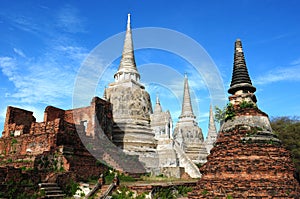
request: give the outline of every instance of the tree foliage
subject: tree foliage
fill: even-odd
[[[273,130],[275,134],[277,134],[279,138],[282,142],[284,146],[284,147],[291,151],[294,163],[296,168],[298,182],[299,181],[300,165],[300,118],[298,117],[276,117],[271,119],[271,125]]]
[[[225,119],[225,117],[226,107],[220,108],[216,106],[215,107],[215,111],[214,115],[215,117],[215,121],[219,123],[220,125]]]
[[[215,121],[219,123],[221,127],[225,120],[226,121],[231,119],[235,116],[235,112],[233,104],[229,103],[225,106],[226,107],[220,108],[216,106],[215,107],[215,112],[214,117],[215,115]]]

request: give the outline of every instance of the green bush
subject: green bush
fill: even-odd
[[[64,192],[67,196],[71,196],[75,195],[75,194],[79,187],[79,184],[76,182],[72,180],[69,181],[69,182],[63,190]]]
[[[226,199],[232,199],[234,198],[230,195],[227,195]]]
[[[205,189],[200,193],[203,195],[207,195],[208,193],[209,192]]]
[[[95,164],[97,165],[95,166],[101,166],[103,163],[101,161],[97,160]]]
[[[2,192],[0,192],[0,197],[11,199],[36,199],[40,197],[42,195],[40,194],[32,194],[32,192],[37,192],[37,186],[36,188],[31,180],[22,180],[19,182],[18,182],[11,180],[12,181],[5,182],[4,185],[6,185],[6,191]],[[31,194],[25,191],[24,186],[26,186],[26,190],[31,192]]]
[[[192,191],[193,190],[192,187],[183,186],[179,186],[177,187],[178,193],[178,194],[183,196],[187,196],[187,193]]]
[[[232,119],[235,115],[235,112],[233,104],[229,103],[227,106],[225,114],[225,121]]]
[[[11,143],[12,145],[18,143],[16,139],[12,139]]]
[[[245,108],[255,108],[256,107],[254,103],[245,101],[243,101],[239,104],[240,108],[244,109]]]
[[[156,191],[153,198],[156,199],[176,199],[178,195],[178,191],[173,187],[170,187],[166,188],[159,188],[157,192]]]

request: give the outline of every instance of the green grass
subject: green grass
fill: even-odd
[[[122,173],[123,174],[118,174],[118,175],[120,182],[135,182],[136,180],[136,179],[130,176],[125,175]],[[114,178],[115,174],[115,172],[109,173],[110,172],[106,173],[105,178],[105,184],[111,184]]]

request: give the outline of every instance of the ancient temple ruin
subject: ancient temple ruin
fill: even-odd
[[[180,116],[173,135],[173,124],[171,115],[169,111],[164,111],[157,96],[155,107],[153,111],[150,96],[141,82],[139,73],[135,61],[130,18],[129,14],[127,24],[122,57],[118,69],[114,75],[114,82],[110,83],[104,91],[103,99],[96,97],[92,98],[89,106],[66,110],[50,106],[45,109],[44,121],[36,122],[32,112],[14,107],[8,107],[3,135],[0,139],[0,161],[5,162],[5,166],[36,168],[43,170],[47,169],[43,162],[46,157],[51,163],[50,167],[55,170],[60,169],[64,171],[73,171],[79,179],[97,175],[102,171],[107,170],[109,166],[121,172],[133,175],[140,175],[145,173],[160,174],[179,178],[186,173],[193,178],[200,178],[201,174],[196,164],[205,162],[207,154],[203,137],[202,131],[199,127],[192,109],[187,75],[184,80],[182,112]],[[211,131],[215,130],[210,121],[208,146],[212,145],[216,135]]]
[[[43,122],[37,122],[32,112],[15,107],[9,106],[7,110],[3,133],[0,139],[0,181],[8,183],[19,178],[31,178],[33,183],[59,181],[59,175],[64,174],[61,179],[73,177],[76,181],[96,176],[107,171],[111,167],[127,175],[139,176],[146,173],[161,174],[170,177],[181,177],[186,174],[193,178],[201,178],[193,192],[189,194],[189,198],[300,198],[300,186],[294,177],[295,169],[289,152],[283,148],[280,141],[272,131],[269,120],[268,115],[258,108],[255,93],[256,89],[252,84],[246,64],[241,41],[236,39],[235,47],[232,80],[228,91],[230,95],[223,124],[218,134],[214,121],[212,106],[210,108],[208,134],[204,142],[202,131],[199,127],[192,106],[187,75],[184,80],[182,111],[173,133],[173,122],[170,112],[164,110],[158,96],[153,111],[150,96],[140,81],[140,76],[135,62],[130,19],[128,14],[127,27],[121,61],[119,67],[114,76],[114,82],[109,84],[104,93],[103,99],[95,96],[87,106],[74,109],[66,110],[51,106],[46,107]],[[204,164],[200,169],[196,165]],[[4,192],[8,189],[6,185]]]
[[[181,114],[174,130],[174,138],[179,144],[184,151],[191,160],[196,163],[202,163],[206,162],[207,151],[204,145],[204,140],[202,130],[198,125],[197,120],[196,122],[196,117],[193,112],[192,106],[187,75],[185,75],[184,82],[183,100],[182,105],[182,109]]]
[[[111,129],[112,123],[111,112],[111,108],[110,104],[99,98],[94,98],[89,106],[77,109],[68,110],[64,110],[51,106],[46,107],[44,114],[44,120],[41,122],[36,122],[33,112],[14,107],[8,107],[7,110],[5,124],[0,143],[1,164],[6,163],[0,166],[12,166],[17,168],[30,169],[34,169],[42,172],[45,176],[41,176],[41,180],[46,179],[48,174],[60,171],[72,171],[77,179],[82,179],[97,175],[103,171],[107,170],[107,166],[100,162],[92,155],[89,152],[83,144],[80,136],[84,136],[87,140],[97,138],[99,133],[104,133],[106,137],[111,137]],[[102,131],[97,131],[95,121],[93,120],[95,115],[97,115],[97,123],[101,125]],[[75,116],[75,112],[80,113]]]
[[[235,43],[235,48],[233,70],[232,80],[229,90],[229,104],[227,108],[225,122],[221,128],[216,142],[214,146],[211,150],[206,163],[200,169],[202,176],[198,183],[197,189],[190,194],[188,198],[290,198],[300,198],[300,187],[294,176],[295,169],[292,162],[290,152],[281,146],[281,142],[272,131],[269,120],[268,115],[260,110],[256,105],[257,100],[254,93],[256,89],[252,84],[246,65],[241,42],[238,38]]]
[[[127,27],[121,61],[118,70],[114,76],[115,82],[109,84],[108,88],[105,89],[105,99],[112,104],[114,121],[112,137],[113,143],[120,148],[127,154],[132,155],[137,155],[140,161],[144,164],[147,171],[150,172],[159,173],[168,168],[172,170],[183,168],[191,176],[199,178],[200,174],[192,160],[196,163],[204,162],[207,155],[206,149],[203,144],[203,137],[201,129],[198,126],[191,108],[189,90],[187,80],[185,81],[183,111],[180,122],[184,125],[183,129],[193,130],[188,134],[184,131],[185,142],[181,145],[185,147],[177,147],[178,144],[174,142],[172,134],[173,125],[171,116],[169,111],[163,112],[158,97],[157,98],[155,107],[153,113],[150,96],[143,85],[140,82],[140,76],[135,62],[130,20],[130,15],[128,15]],[[185,136],[195,136],[194,139]],[[178,158],[183,156],[186,158]]]

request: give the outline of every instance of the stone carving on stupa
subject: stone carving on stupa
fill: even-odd
[[[194,115],[192,107],[191,102],[189,87],[187,75],[185,75],[184,82],[184,87],[182,107],[182,111],[178,121],[174,130],[174,137],[175,141],[179,144],[189,158],[195,163],[202,163],[206,162],[207,152],[204,143],[202,131],[198,124],[196,120],[196,116]]]
[[[235,49],[232,80],[228,92],[232,96],[229,96],[229,105],[227,106],[225,122],[220,129],[217,139],[207,158],[207,161],[200,169],[202,176],[193,192],[189,194],[189,198],[273,198],[300,198],[300,189],[299,184],[294,176],[295,169],[292,161],[290,152],[285,149],[278,138],[272,131],[268,116],[257,107],[257,100],[254,93],[256,89],[252,84],[247,68],[241,42],[238,38],[235,43]]]

